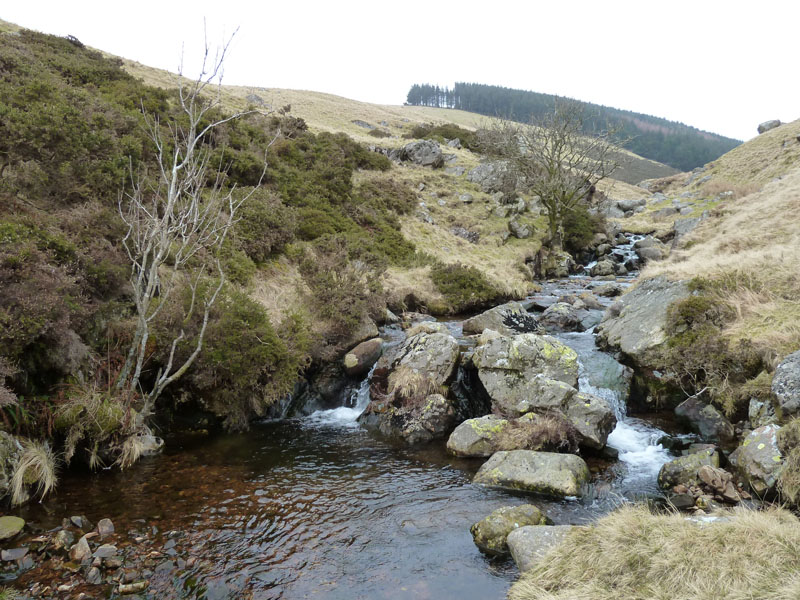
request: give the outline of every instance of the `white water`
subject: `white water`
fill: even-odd
[[[652,487],[655,491],[657,474],[663,464],[672,459],[671,455],[658,442],[664,432],[644,421],[628,416],[626,407],[627,385],[624,384],[623,367],[612,358],[595,347],[592,330],[582,333],[573,333],[556,336],[576,351],[579,357],[579,391],[591,394],[605,399],[613,409],[617,418],[617,425],[608,438],[608,446],[617,450],[623,469],[621,476],[622,489],[636,489],[641,491],[643,487]]]
[[[317,411],[308,416],[305,420],[306,423],[314,425],[349,427],[358,427],[357,419],[363,413],[370,401],[370,379],[375,367],[374,365],[358,388],[352,392],[348,402],[348,406],[343,406],[333,409]]]

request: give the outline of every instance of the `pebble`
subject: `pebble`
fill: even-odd
[[[5,550],[5,549],[0,552],[0,558],[4,561],[10,562],[18,560],[24,557],[28,552],[28,547],[21,547],[17,548]]]
[[[75,562],[80,563],[91,556],[91,550],[88,543],[86,534],[70,549],[69,555],[70,559]]]
[[[100,536],[101,540],[115,533],[115,529],[113,523],[110,519],[104,518],[99,521],[97,527],[97,531]]]

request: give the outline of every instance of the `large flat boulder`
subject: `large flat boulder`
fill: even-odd
[[[519,570],[524,573],[534,567],[551,550],[560,545],[575,526],[569,525],[561,525],[559,526],[526,526],[515,529],[509,533],[506,539],[506,543]]]
[[[481,467],[473,479],[473,483],[495,488],[527,492],[553,497],[575,497],[582,496],[586,485],[590,479],[589,469],[583,459],[575,455],[533,451],[529,450],[498,451]]]
[[[543,331],[535,316],[529,314],[521,303],[514,301],[494,307],[480,314],[465,320],[462,324],[463,334],[481,334],[485,329],[490,329],[504,335],[514,335],[520,333],[537,333]]]
[[[546,515],[536,506],[532,504],[522,504],[524,505],[503,507],[494,511],[482,520],[472,525],[470,529],[474,542],[479,549],[491,555],[501,555],[509,553],[509,549],[506,543],[507,536],[516,529],[526,526],[537,526],[546,525],[548,521]]]
[[[620,351],[634,361],[636,365],[643,368],[654,369],[659,367],[657,357],[658,351],[667,339],[667,311],[670,304],[688,297],[691,293],[686,281],[671,281],[661,276],[646,280],[622,297],[607,310],[603,320],[597,327],[597,343],[603,347]]]
[[[510,374],[518,378],[528,379],[538,375],[565,383],[573,387],[577,387],[578,375],[578,364],[576,352],[551,336],[530,334],[494,337],[479,345],[473,354],[473,363],[479,370],[479,375],[484,375],[489,373]]]

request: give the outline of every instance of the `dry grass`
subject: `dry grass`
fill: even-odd
[[[518,419],[511,420],[499,433],[496,438],[496,450],[516,450],[520,449],[574,452],[578,450],[578,435],[574,426],[564,417],[558,414],[535,415],[531,414]]]
[[[732,340],[749,339],[766,350],[771,349],[780,357],[800,347],[800,259],[800,214],[797,203],[800,192],[800,168],[796,168],[783,179],[766,185],[763,190],[740,199],[728,202],[687,237],[682,249],[674,251],[668,260],[649,265],[643,272],[643,277],[666,275],[673,279],[699,278],[715,282],[720,298],[733,307],[737,317],[724,331]]]
[[[57,483],[56,464],[56,459],[48,443],[26,439],[22,441],[22,453],[12,476],[10,485],[12,505],[20,505],[29,499],[28,491],[31,486],[35,486],[35,494],[42,498],[55,488]]]
[[[679,515],[653,515],[643,506],[622,508],[598,521],[594,527],[577,528],[537,566],[525,574],[511,589],[508,597],[512,600],[693,600],[700,598],[736,600],[767,598],[771,600],[788,600],[800,597],[800,570],[796,559],[800,554],[800,521],[788,511],[777,509],[760,512],[741,509],[733,512],[728,521],[705,524],[694,523]]]
[[[442,387],[426,375],[406,366],[400,366],[389,375],[388,382],[388,393],[393,393],[403,398],[421,400],[432,394],[442,393]]]
[[[286,259],[259,269],[256,273],[249,286],[248,293],[251,298],[263,306],[266,310],[272,325],[276,328],[289,314],[301,312],[304,304],[302,299],[310,292],[296,266],[291,264]]]

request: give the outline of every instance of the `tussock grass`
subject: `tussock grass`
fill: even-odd
[[[800,572],[797,561],[800,554],[800,521],[788,511],[777,509],[760,512],[741,509],[733,512],[729,521],[704,524],[693,523],[680,515],[653,515],[643,506],[627,506],[601,519],[593,527],[577,528],[537,566],[525,574],[511,589],[508,596],[510,600],[692,600],[700,598],[735,600],[766,598],[773,600],[788,600],[800,597]]]
[[[521,418],[509,421],[508,425],[499,432],[496,439],[496,446],[498,450],[517,450],[517,449],[576,452],[578,448],[578,433],[574,426],[563,416],[556,414],[546,414],[544,415],[527,415]]]
[[[800,168],[796,168],[781,180],[769,183],[759,192],[728,202],[683,241],[682,248],[676,249],[667,260],[650,264],[642,273],[643,278],[665,275],[672,279],[701,279],[710,283],[707,293],[728,304],[734,310],[735,318],[727,324],[724,333],[732,340],[749,339],[774,361],[800,347],[800,255],[800,214],[797,203],[800,192]]]
[[[432,394],[438,393],[442,393],[442,387],[426,375],[408,367],[400,366],[391,373],[388,380],[388,392],[396,394],[404,398],[421,400]]]
[[[31,486],[35,486],[35,494],[42,498],[55,488],[57,483],[56,458],[48,443],[25,439],[22,442],[22,452],[18,463],[12,475],[10,487],[12,505],[20,505],[29,499],[28,491]]]

